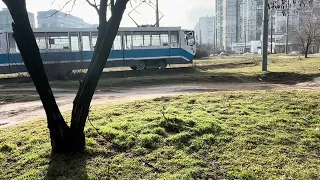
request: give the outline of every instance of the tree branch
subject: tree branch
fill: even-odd
[[[50,130],[50,134],[53,150],[55,150],[56,142],[60,142],[63,141],[64,133],[70,129],[64,120],[58,107],[50,86],[48,80],[38,46],[28,18],[25,0],[2,0],[7,6],[10,12],[13,19],[13,36],[16,42],[21,54],[24,63],[32,79],[37,91],[39,95],[47,116],[48,127]]]
[[[107,21],[107,10],[108,0],[100,0],[100,4],[99,15],[99,29],[102,24],[104,27],[104,25]]]
[[[111,10],[112,15],[113,14],[115,7],[114,9],[115,3],[114,5],[114,0],[110,0]]]
[[[114,8],[114,13],[109,20],[105,31],[100,31],[99,38],[98,46],[96,46],[92,60],[89,68],[85,78],[82,84],[79,88],[74,104],[73,108],[72,115],[71,129],[75,131],[83,131],[89,111],[89,108],[93,95],[98,84],[99,79],[105,66],[108,57],[111,51],[112,46],[120,25],[124,11],[125,11],[128,0],[117,0]],[[101,9],[102,4],[100,4],[100,13]]]
[[[96,5],[96,0],[93,0],[93,4],[90,0],[86,0],[87,3],[96,10],[96,11],[99,16],[99,9],[97,3]]]

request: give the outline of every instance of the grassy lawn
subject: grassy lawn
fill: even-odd
[[[123,146],[126,150],[120,149],[109,143],[97,133],[95,129],[88,123],[85,131],[87,138],[87,148],[84,153],[65,156],[50,155],[50,145],[45,121],[35,121],[0,130],[0,179],[114,179],[228,179],[320,179],[320,91],[257,91],[255,92],[224,92],[163,98],[118,105],[107,105],[92,109],[90,118],[101,134],[110,140]]]
[[[39,96],[35,95],[25,94],[0,94],[0,105],[11,103],[24,102],[39,100]]]
[[[99,84],[100,88],[107,87],[130,87],[146,85],[175,84],[179,83],[210,82],[256,82],[260,81],[269,82],[295,82],[308,81],[320,76],[320,57],[315,56],[307,59],[300,59],[296,56],[273,55],[269,57],[269,73],[261,73],[261,58],[258,56],[220,57],[216,57],[202,60],[195,60],[194,65],[187,65],[174,66],[165,70],[154,70],[154,69],[142,71],[131,71],[124,68],[119,71],[107,69],[105,73],[102,76]],[[79,85],[79,80],[83,80],[83,77],[62,81],[52,81],[51,84],[53,87],[64,88],[77,88]],[[32,86],[32,83],[11,83],[6,80],[4,87],[15,87]]]

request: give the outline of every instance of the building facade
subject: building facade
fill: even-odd
[[[232,49],[231,48],[231,44],[234,43],[240,42],[241,25],[240,24],[240,7],[241,3],[237,0],[223,0],[222,7],[223,5],[223,46],[224,50]]]
[[[215,0],[214,7],[215,14],[214,12],[214,14],[216,18],[216,28],[217,44],[217,48],[220,48],[220,50],[226,50],[231,49],[231,47],[232,43],[241,42],[242,40],[241,34],[242,30],[242,26],[241,22],[242,22],[241,10],[242,4],[242,0]]]
[[[200,17],[194,29],[196,36],[196,40],[199,45],[205,44],[214,46],[215,44],[215,17],[213,16],[208,16],[206,17]]]
[[[216,37],[215,41],[217,49],[222,50],[230,50],[232,45],[236,43],[244,43],[244,47],[252,41],[261,41],[263,26],[263,0],[215,0],[214,3],[215,29],[215,33]],[[294,27],[298,27],[302,20],[303,14],[304,13],[312,12],[320,15],[320,2],[314,2],[311,7],[307,6],[298,10],[295,6],[290,6],[289,13],[289,29],[288,34],[295,32]],[[269,35],[274,34],[280,35],[282,32],[283,36],[286,32],[286,10],[280,9],[282,10],[269,10]],[[276,38],[271,38],[274,40]],[[292,0],[289,2],[293,2]],[[243,49],[247,50],[246,48]]]
[[[64,13],[57,10],[49,10],[47,11],[39,11],[38,14],[37,18],[38,22],[38,27],[41,28],[81,28],[90,27],[93,26],[89,24],[85,22],[84,21],[84,20],[78,17],[73,16],[69,14]]]
[[[0,12],[0,29],[10,29],[12,28],[12,24],[13,20],[9,11],[7,8],[3,8]],[[28,12],[28,15],[31,27],[34,28],[35,28],[35,17],[33,13]]]
[[[241,19],[241,42],[247,42],[259,40],[262,33],[262,29],[263,7],[262,5],[263,1],[261,0],[243,0],[241,6],[241,15],[240,13]]]
[[[221,50],[226,50],[230,49],[233,43],[244,43],[257,40],[261,40],[260,39],[262,32],[263,4],[263,0],[215,0],[214,6],[216,21],[217,47],[221,46]]]
[[[216,42],[216,46],[217,50],[223,50],[223,5],[222,7],[223,1],[221,0],[215,0],[214,6],[215,26]]]

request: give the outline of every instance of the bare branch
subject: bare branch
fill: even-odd
[[[93,4],[90,0],[86,0],[86,1],[89,5],[95,9],[99,16],[99,9],[97,3],[96,5],[96,0],[93,0]]]
[[[73,2],[70,10],[66,12],[68,12],[68,13],[72,12],[77,0],[73,0]]]
[[[63,10],[68,4],[72,2],[72,0],[68,0],[60,9],[61,10],[58,10],[49,16],[45,17],[47,18],[51,17]],[[74,1],[75,1],[76,0],[74,0]],[[53,2],[54,2],[54,1],[53,0]]]

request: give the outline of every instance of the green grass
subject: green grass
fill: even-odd
[[[243,179],[320,179],[320,91],[257,91],[255,92],[226,92],[159,98],[152,100],[123,104],[102,106],[92,109],[90,119],[102,135],[114,142],[126,147],[128,151],[121,151],[101,137],[88,122],[85,130],[87,148],[84,153],[61,156],[50,154],[50,145],[45,120],[35,121],[0,130],[0,179],[129,179]]]
[[[171,68],[164,70],[126,71],[109,71],[102,74],[99,84],[99,88],[110,87],[132,87],[150,85],[173,84],[181,83],[208,82],[257,82],[261,81],[268,82],[286,82],[290,81],[295,82],[308,81],[320,76],[320,58],[315,56],[307,59],[300,59],[296,56],[273,55],[269,57],[269,72],[264,74],[261,70],[261,58],[258,56],[218,57],[202,60],[195,60],[193,67],[189,65],[172,66],[176,68]],[[77,88],[79,85],[79,80],[83,80],[83,77],[62,81],[51,81],[51,86],[59,88]],[[6,81],[5,87],[14,87],[33,86],[31,82],[25,83],[9,83]]]
[[[0,97],[0,105],[5,104],[11,103],[24,102],[39,100],[39,96],[35,95],[25,94],[1,94]]]

